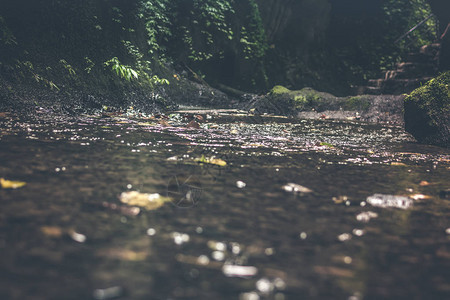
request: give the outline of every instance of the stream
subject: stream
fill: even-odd
[[[354,120],[307,120],[265,115],[259,116],[237,111],[182,111],[156,117],[134,114],[109,115],[57,116],[41,109],[34,117],[0,113],[0,176],[4,184],[0,192],[0,299],[235,299],[246,300],[269,299],[450,299],[450,293],[450,153],[448,149],[418,144],[400,127],[365,123]],[[13,180],[23,184],[8,186]]]

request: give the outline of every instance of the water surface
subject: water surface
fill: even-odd
[[[0,299],[359,299],[444,299],[450,297],[450,221],[450,203],[444,191],[450,188],[450,157],[447,149],[416,144],[401,128],[352,121],[302,120],[241,114],[203,114],[199,129],[186,126],[195,116],[191,114],[174,114],[165,119],[122,115],[108,116],[56,117],[43,112],[33,117],[2,115],[0,119],[0,178],[27,182],[26,187],[0,190]],[[128,190],[171,197],[172,201],[154,210],[137,209],[120,202],[120,195]],[[374,195],[408,197],[408,201],[376,203],[367,198]]]

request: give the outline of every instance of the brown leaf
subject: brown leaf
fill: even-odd
[[[62,237],[63,231],[60,227],[52,226],[42,226],[40,229],[43,234],[49,237],[56,238]]]
[[[163,126],[164,127],[171,127],[171,125],[165,120],[159,120],[159,124]]]
[[[193,120],[191,121],[187,124],[186,128],[191,128],[200,129],[200,127],[199,123]]]

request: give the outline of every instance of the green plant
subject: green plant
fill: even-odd
[[[19,76],[23,78],[30,78],[34,79],[37,83],[43,83],[45,87],[49,87],[52,91],[54,89],[59,91],[60,89],[53,81],[49,80],[35,71],[34,66],[31,61],[24,61],[16,60],[15,68],[18,73]]]
[[[90,58],[86,56],[85,58],[84,56],[84,58],[86,65],[85,69],[83,70],[85,70],[87,74],[91,74],[90,73],[95,65],[95,64]]]
[[[128,81],[131,81],[134,77],[134,79],[138,79],[138,73],[133,69],[130,66],[121,64],[118,58],[114,57],[104,63],[105,66],[110,66],[111,70],[115,72],[117,76]]]
[[[73,67],[69,64],[68,63],[65,59],[60,59],[60,61],[59,61],[66,70],[68,71],[69,75],[69,76],[74,77],[76,76],[76,72]]]
[[[161,59],[164,55],[165,49],[163,43],[168,41],[168,38],[173,35],[170,28],[171,24],[170,19],[171,15],[169,11],[170,0],[163,0],[151,1],[145,0],[147,1],[140,1],[139,8],[138,17],[144,21],[147,37],[148,53],[153,55],[158,54]]]

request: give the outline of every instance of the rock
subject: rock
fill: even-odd
[[[411,198],[403,196],[392,195],[378,194],[374,194],[374,195],[367,197],[366,201],[373,206],[378,207],[386,208],[393,207],[402,209],[406,209],[410,208],[413,204],[415,202]]]
[[[338,97],[328,93],[322,92],[309,88],[304,88],[300,90],[290,90],[282,86],[276,86],[267,94],[262,96],[250,95],[241,98],[247,103],[242,108],[256,114],[270,113],[278,115],[286,115],[309,119],[339,119],[346,120],[351,119],[369,122],[379,123],[379,122],[399,125],[403,125],[403,103],[404,95],[364,95],[345,97]]]
[[[415,137],[418,142],[427,144],[431,144],[446,147],[450,147],[450,92],[449,88],[450,78],[450,71],[448,71],[429,81],[423,86],[413,91],[409,96],[405,98],[404,107],[405,129]]]

